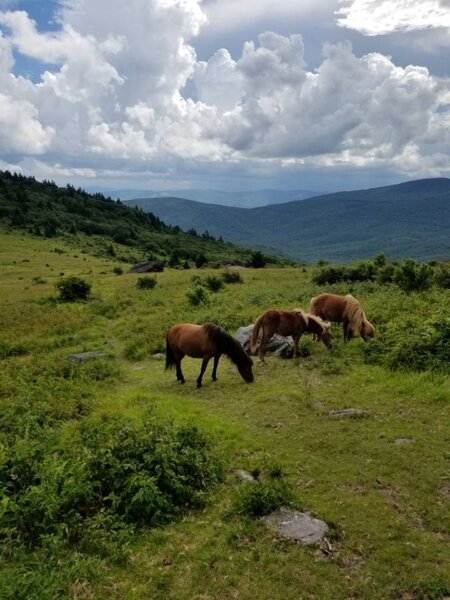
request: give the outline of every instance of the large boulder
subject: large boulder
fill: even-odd
[[[138,263],[131,268],[129,272],[136,273],[162,272],[164,269],[164,263],[161,261],[147,261]]]
[[[276,334],[269,340],[266,348],[266,352],[272,353],[277,356],[284,358],[292,358],[294,350],[294,344],[291,337],[286,337]],[[252,323],[250,325],[239,327],[235,336],[241,344],[246,352],[250,354],[250,342],[254,326]]]

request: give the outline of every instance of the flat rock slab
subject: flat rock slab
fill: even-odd
[[[327,414],[331,417],[336,418],[361,418],[368,417],[372,414],[370,412],[365,410],[354,408],[346,408],[342,409],[338,409],[332,410]]]
[[[273,531],[279,534],[281,537],[290,539],[305,545],[314,544],[322,540],[329,528],[325,522],[298,511],[282,508],[262,518],[266,525]]]
[[[84,352],[72,354],[68,355],[67,359],[70,361],[75,363],[82,362],[95,358],[98,358],[103,357],[103,353],[99,351],[86,351],[88,352]]]
[[[151,354],[151,358],[155,360],[163,360],[165,358],[165,354],[161,353],[156,353],[152,355]]]
[[[139,273],[158,272],[162,272],[164,269],[164,263],[160,261],[147,261],[138,263],[131,268],[129,272],[132,273]]]
[[[396,438],[395,440],[395,444],[398,445],[407,445],[415,442],[414,441],[412,438]]]

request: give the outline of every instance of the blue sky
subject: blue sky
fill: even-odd
[[[106,7],[103,0],[0,0],[0,166],[62,183],[69,181],[77,185],[149,189],[208,188],[232,190],[269,188],[322,190],[327,191],[375,186],[424,177],[450,176],[450,3],[446,0],[321,0],[278,0],[140,0],[110,0]]]

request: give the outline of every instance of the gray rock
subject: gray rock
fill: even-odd
[[[319,410],[324,410],[326,407],[325,403],[319,400],[317,401],[315,401],[313,405],[314,407],[315,408]]]
[[[276,356],[284,358],[292,358],[294,349],[294,344],[291,337],[285,337],[275,334],[269,341],[266,348],[266,352],[272,353]],[[239,327],[235,336],[241,344],[246,352],[250,354],[250,342],[254,324],[249,324],[251,325]]]
[[[225,264],[224,267],[231,270],[243,270],[247,269],[247,267],[240,265],[229,264]]]
[[[368,417],[372,414],[369,411],[355,408],[345,408],[332,410],[327,414],[334,418],[361,418]]]
[[[162,272],[164,269],[164,263],[160,261],[146,261],[144,262],[138,263],[131,268],[129,272],[132,273],[139,273],[158,272]]]
[[[414,441],[412,438],[396,438],[395,440],[395,444],[398,445],[407,445],[415,442]]]
[[[297,541],[306,545],[317,543],[324,537],[329,528],[325,522],[298,511],[282,508],[262,518],[266,525],[273,531],[277,533],[282,537]]]
[[[77,363],[86,361],[95,358],[99,358],[103,356],[104,355],[102,352],[98,351],[85,351],[87,352],[76,353],[68,355],[67,359],[72,362]]]
[[[251,474],[244,470],[240,469],[239,469],[237,470],[236,471],[236,476],[241,480],[244,482],[252,482],[256,481],[254,477]]]
[[[165,357],[166,356],[162,353],[156,353],[152,355],[151,354],[151,358],[155,360],[163,360]]]

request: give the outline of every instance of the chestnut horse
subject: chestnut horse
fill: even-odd
[[[367,319],[359,301],[349,294],[345,296],[329,293],[323,293],[311,299],[310,304],[310,313],[311,313],[329,321],[338,322],[343,322],[344,341],[348,341],[353,333],[358,333],[365,342],[374,337],[375,328]]]
[[[314,333],[330,350],[332,343],[329,324],[324,323],[319,317],[310,315],[299,309],[295,309],[291,311],[282,311],[274,309],[269,309],[257,318],[253,329],[251,341],[251,352],[255,353],[258,347],[258,338],[261,329],[262,331],[262,337],[259,343],[259,350],[258,355],[261,361],[264,361],[264,355],[266,346],[271,337],[276,333],[283,336],[292,336],[294,343],[294,359],[298,354],[298,347],[299,341],[303,333]]]
[[[251,383],[254,379],[252,369],[253,362],[237,340],[220,327],[212,323],[207,323],[203,325],[198,325],[186,323],[181,323],[171,327],[166,338],[166,369],[176,367],[177,380],[185,384],[185,380],[181,368],[181,361],[185,355],[195,358],[203,358],[200,374],[197,379],[197,388],[201,387],[204,373],[210,359],[214,358],[212,377],[213,382],[217,380],[217,368],[220,357],[224,353],[236,365],[239,372],[247,383]]]

